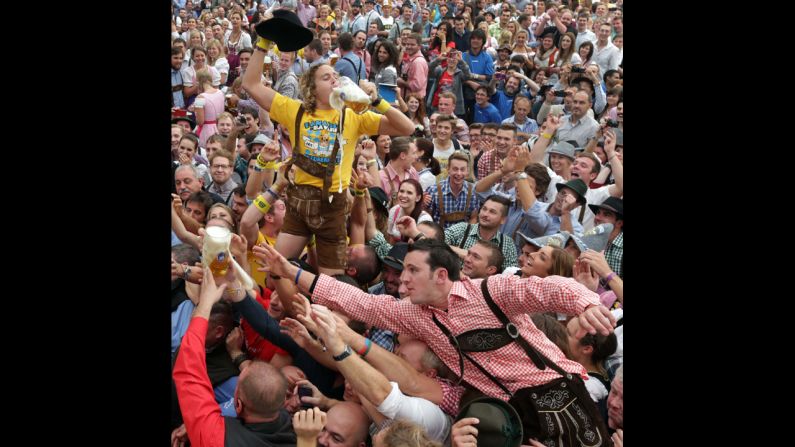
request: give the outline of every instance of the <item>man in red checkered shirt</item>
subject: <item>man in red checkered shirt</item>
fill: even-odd
[[[444,363],[475,392],[509,401],[522,416],[525,440],[564,439],[563,445],[607,445],[609,440],[605,426],[581,379],[588,379],[584,366],[570,360],[532,324],[527,314],[535,312],[555,312],[579,316],[584,325],[577,336],[582,337],[587,332],[609,334],[616,322],[609,311],[600,304],[599,296],[574,280],[557,276],[520,278],[513,275],[496,275],[488,278],[488,290],[494,302],[512,322],[505,326],[487,303],[481,288],[481,281],[460,277],[460,260],[448,246],[438,241],[424,240],[412,245],[404,260],[400,293],[410,299],[395,301],[393,297],[370,295],[325,275],[316,276],[295,267],[271,247],[254,247],[255,253],[268,271],[279,276],[293,278],[300,288],[311,293],[313,302],[344,312],[353,319],[394,331],[411,335],[425,341]],[[514,340],[490,350],[488,344],[506,333]],[[534,357],[520,345],[517,335],[532,346]],[[466,339],[474,330],[490,329],[499,332],[477,333]],[[477,343],[481,346],[460,349],[455,346]],[[551,398],[547,392],[546,385],[555,386]],[[552,405],[548,412],[543,405]]]

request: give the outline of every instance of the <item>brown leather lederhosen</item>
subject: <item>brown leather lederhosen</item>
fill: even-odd
[[[465,210],[463,211],[454,212],[445,214],[444,209],[444,196],[441,184],[437,179],[436,185],[438,192],[438,202],[440,217],[439,223],[443,228],[446,221],[453,221],[466,220],[468,216],[468,211],[472,198],[474,185],[471,183],[469,184],[468,193],[465,206]]]
[[[341,111],[342,119],[329,161],[326,165],[313,161],[301,153],[300,148],[300,124],[304,114],[304,107],[301,103],[297,112],[293,132],[294,140],[291,159],[286,164],[285,173],[289,172],[290,168],[294,164],[310,175],[323,179],[323,187],[319,194],[322,201],[328,200],[328,193],[336,164],[336,159],[340,146],[340,137],[342,133],[345,117],[346,107]]]
[[[484,278],[480,285],[486,303],[503,326],[499,328],[476,329],[467,331],[456,336],[432,314],[432,320],[458,352],[459,362],[459,382],[464,380],[464,357],[509,397],[508,403],[516,409],[520,416],[524,430],[524,440],[527,444],[529,438],[536,438],[547,445],[564,446],[607,446],[612,445],[605,423],[580,377],[566,371],[533,347],[521,335],[518,329],[494,301],[487,287],[488,278]],[[545,384],[519,389],[513,394],[504,384],[467,353],[494,351],[516,341],[539,370],[550,368],[562,376]],[[461,398],[460,407],[482,394],[476,387],[467,383],[470,389]]]

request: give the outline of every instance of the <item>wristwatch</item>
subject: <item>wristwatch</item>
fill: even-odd
[[[517,180],[526,179],[529,177],[527,173],[526,172],[522,172],[516,176],[516,178]]]
[[[350,346],[346,344],[345,348],[342,353],[338,354],[340,355],[333,356],[333,360],[336,361],[341,361],[343,360],[352,354],[352,350]]]
[[[371,102],[371,106],[373,107],[377,107],[381,101],[382,99],[381,95],[380,97],[379,95],[376,99]]]

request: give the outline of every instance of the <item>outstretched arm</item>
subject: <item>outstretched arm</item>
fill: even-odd
[[[251,68],[246,70],[242,81],[243,89],[248,93],[250,97],[256,101],[258,105],[269,112],[274,98],[277,92],[271,88],[262,84],[260,71],[255,68],[263,66],[267,41],[260,37],[250,60],[248,67]]]

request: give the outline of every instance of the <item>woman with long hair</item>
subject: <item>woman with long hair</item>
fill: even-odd
[[[441,173],[441,167],[437,159],[433,157],[434,147],[433,143],[430,139],[422,138],[418,138],[414,141],[417,148],[417,158],[412,166],[417,170],[423,191],[427,191],[428,188],[436,182],[436,176]]]
[[[389,84],[397,84],[398,49],[392,41],[388,40],[384,40],[376,44],[376,48],[374,56],[371,61],[371,72],[370,76],[372,81],[377,85],[382,83]]]
[[[426,114],[425,105],[423,101],[417,93],[410,93],[406,101],[406,105],[408,110],[404,112],[412,121],[415,125],[415,137],[423,137],[430,138],[431,134],[430,129],[430,123]]]
[[[220,75],[218,82],[214,82],[214,85],[225,85],[229,74],[229,63],[225,56],[225,49],[222,43],[216,39],[212,39],[207,42],[208,65],[214,67]]]
[[[556,276],[573,277],[573,269],[575,261],[574,257],[567,250],[557,247],[547,245],[526,257],[524,265],[519,266],[522,273],[522,278],[533,276],[544,278],[548,276]]]
[[[230,74],[227,80],[227,85],[231,85],[234,80],[238,77],[237,70],[239,66],[239,59],[238,52],[244,48],[253,48],[252,40],[249,34],[242,29],[242,19],[243,15],[239,11],[235,11],[229,14],[229,19],[232,25],[232,30],[226,32],[224,36],[224,44],[227,48],[226,56],[230,67]]]
[[[429,56],[431,60],[443,54],[447,54],[450,49],[448,45],[453,42],[453,30],[447,21],[442,21],[437,28],[436,36],[431,41],[429,48]]]
[[[200,147],[205,147],[208,138],[217,133],[217,120],[218,116],[224,113],[224,93],[212,85],[212,76],[207,68],[197,71],[196,76],[199,93],[193,105],[196,116],[196,121],[198,125],[196,132],[199,137],[199,143]]]
[[[559,49],[554,45],[554,41],[550,33],[548,33],[543,37],[539,37],[541,44],[537,49],[534,59],[535,64],[538,69],[543,69],[547,74],[551,76],[551,68],[555,67],[555,63],[558,55]]]
[[[512,46],[515,44],[516,38],[517,33],[520,28],[517,23],[514,19],[510,19],[505,29],[511,33],[511,37],[510,44]]]
[[[405,179],[400,183],[397,195],[397,204],[391,208],[389,212],[388,229],[387,235],[393,245],[396,242],[403,240],[396,224],[399,219],[405,216],[409,216],[413,218],[417,224],[428,221],[433,221],[432,217],[426,212],[422,210],[423,192],[422,186],[417,180],[411,179]]]
[[[594,51],[594,47],[593,43],[589,41],[584,41],[577,50],[581,60],[580,65],[582,68],[586,68],[593,63],[592,58]]]
[[[560,39],[558,46],[559,50],[553,66],[549,68],[550,76],[550,83],[555,83],[559,79],[559,75],[563,66],[567,64],[577,65],[581,63],[582,59],[576,51],[574,45],[576,38],[574,34],[570,32],[566,32]]]

